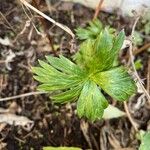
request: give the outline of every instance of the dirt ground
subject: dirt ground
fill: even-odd
[[[29,150],[32,148],[35,150],[39,150],[46,146],[70,146],[79,147],[83,149],[104,150],[135,150],[139,147],[139,142],[136,137],[135,131],[128,118],[124,117],[116,119],[97,121],[93,123],[83,119],[79,119],[76,113],[76,103],[74,103],[63,105],[54,105],[47,95],[43,94],[39,95],[33,95],[10,100],[11,101],[0,101],[0,114],[6,109],[13,114],[20,116],[24,116],[33,121],[34,121],[34,125],[30,131],[29,131],[21,126],[10,125],[5,123],[0,123],[0,149],[17,150]],[[39,59],[44,59],[45,54],[54,55],[62,54],[69,58],[78,50],[79,41],[75,42],[72,49],[71,37],[66,32],[47,21],[44,21],[45,25],[43,25],[41,17],[21,5],[19,1],[15,0],[0,0],[0,38],[6,40],[0,43],[0,97],[4,98],[31,92],[36,90],[38,83],[33,78],[33,77],[29,67],[37,65]],[[68,26],[72,31],[79,26],[85,26],[92,18],[95,11],[77,4],[68,3],[57,1],[53,1],[50,11],[45,2],[41,0],[40,4],[38,5],[40,10],[59,22]],[[137,109],[135,109],[135,105],[137,105],[137,101],[142,94],[138,93],[128,104],[129,110],[135,122],[139,125],[139,129],[146,130],[150,128],[150,107],[147,102],[146,102]],[[118,30],[125,29],[127,36],[130,32],[134,21],[119,16],[101,12],[99,18],[104,25],[110,25]],[[149,53],[146,49],[135,56],[135,60],[140,59],[143,66],[137,71],[145,84],[145,86],[148,90],[149,81],[145,78],[149,77],[148,62],[150,63]],[[127,64],[124,57],[127,53],[127,50],[124,50],[120,57],[121,63]],[[114,102],[110,99],[111,102],[122,110],[124,110],[123,103]],[[140,21],[137,25],[137,30],[140,31],[145,36],[141,29],[143,25]],[[143,41],[141,47],[149,42],[150,37],[146,37]],[[45,35],[46,31],[50,35],[52,47],[50,44],[48,39]]]

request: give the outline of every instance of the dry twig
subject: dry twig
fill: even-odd
[[[150,95],[150,56],[148,60],[148,65],[147,78],[147,90]]]
[[[49,44],[54,54],[56,55],[56,53],[53,45],[53,41],[50,35],[51,34],[48,34],[47,24],[45,19],[41,18],[38,19],[41,21],[44,31],[45,32],[47,37],[49,41]],[[36,0],[32,0],[33,2],[33,3],[38,10],[40,10],[39,7],[38,2],[37,4]]]
[[[138,21],[140,17],[137,17],[132,28],[132,32],[131,33],[129,43],[128,41],[129,47],[129,52],[132,66],[137,78],[140,79],[138,75],[134,64],[134,60],[132,52],[132,47],[133,49],[132,44],[132,39],[135,28]],[[138,131],[138,124],[137,126],[136,122],[134,122],[133,118],[132,118],[130,113],[126,102],[124,102],[124,108],[128,118],[130,122],[134,128],[137,133]]]
[[[138,84],[142,87],[141,88],[143,91],[149,102],[150,104],[150,96],[147,91],[143,85],[143,83],[138,74],[135,67],[133,54],[132,51],[132,42],[130,42],[129,49],[129,51],[131,63],[133,70],[138,82],[140,83]]]
[[[5,101],[7,101],[20,98],[26,97],[30,96],[35,95],[45,94],[47,92],[29,92],[31,93],[27,93],[14,96],[10,97],[2,98],[0,98],[0,102]]]
[[[132,40],[136,25],[140,17],[139,15],[136,19],[132,28],[132,30],[131,34],[129,38],[129,54],[131,63],[133,70],[138,82],[140,83],[138,84],[142,87],[141,88],[143,91],[149,102],[150,102],[150,97],[147,91],[143,85],[143,83],[138,74],[136,70],[134,62],[134,58],[132,50],[133,50]],[[137,125],[132,118],[128,109],[127,103],[125,101],[124,103],[124,107],[127,114],[128,118],[130,121],[136,132],[138,132],[138,127]]]
[[[147,43],[140,48],[138,49],[133,50],[133,55],[135,56],[149,48],[150,48],[150,42],[148,43]],[[124,59],[128,59],[130,57],[128,52],[127,54],[124,58]]]
[[[96,19],[101,9],[102,5],[104,1],[105,0],[100,0],[98,5],[95,11],[94,18],[93,16],[93,20]]]
[[[82,131],[86,141],[87,141],[87,142],[89,146],[91,150],[92,148],[92,144],[90,140],[89,133],[88,132],[89,124],[83,120],[82,119],[80,125],[81,131]]]
[[[139,76],[138,75],[137,70],[136,72],[136,67],[135,67],[133,54],[132,50],[133,48],[132,44],[132,40],[136,25],[140,17],[141,16],[137,17],[133,26],[130,38],[129,51],[131,62],[132,67],[136,77],[141,87],[141,88],[143,91],[149,102],[150,104],[150,96],[147,91],[143,85],[143,83]]]
[[[24,5],[34,11],[47,20],[51,22],[65,31],[71,35],[73,39],[75,36],[74,34],[71,30],[71,29],[66,26],[62,24],[57,22],[53,19],[48,16],[34,7],[26,1],[24,0],[20,0]]]
[[[124,108],[126,112],[128,118],[136,132],[138,132],[138,127],[137,123],[135,123],[131,116],[129,111],[128,108],[127,104],[128,103],[124,102]]]
[[[150,48],[150,42],[146,44],[145,45],[138,49],[134,50],[133,55],[136,55],[140,53],[149,48]]]
[[[7,24],[11,30],[15,33],[15,32],[12,26],[6,18],[0,10],[0,14]]]

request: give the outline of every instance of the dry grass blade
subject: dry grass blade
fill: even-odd
[[[135,30],[136,25],[140,17],[139,15],[136,19],[132,28],[132,30],[131,34],[129,38],[129,44],[128,42],[129,46],[129,54],[132,67],[135,75],[140,86],[148,100],[150,103],[150,96],[149,94],[143,85],[143,83],[138,74],[136,70],[135,63],[134,65],[134,61],[133,50],[132,52],[133,48],[132,42],[133,34]],[[138,126],[134,121],[132,118],[128,109],[127,103],[125,101],[124,104],[124,108],[127,114],[128,118],[130,121],[136,132],[138,132]]]
[[[135,67],[133,54],[132,49],[132,42],[130,42],[129,47],[129,51],[131,63],[134,73],[138,81],[140,86],[141,86],[141,88],[143,91],[149,102],[150,104],[150,96],[147,91],[143,85],[143,83],[138,74]]]
[[[90,138],[88,134],[88,130],[89,126],[88,123],[83,120],[81,120],[81,122],[80,127],[87,142],[91,150],[92,148],[92,144]]]
[[[0,98],[0,103],[2,101],[6,101],[20,98],[25,97],[27,97],[33,95],[45,94],[47,92],[29,92],[31,93],[27,93],[14,96],[10,97],[2,98]]]
[[[37,13],[41,16],[45,18],[47,20],[51,22],[65,31],[71,35],[73,39],[75,36],[74,34],[71,30],[71,29],[66,26],[62,24],[57,22],[53,19],[48,16],[34,7],[30,4],[24,0],[20,0],[24,5]]]
[[[133,55],[135,56],[141,53],[149,48],[150,48],[150,42],[148,43],[147,43],[140,48],[138,50],[137,48],[133,50]],[[124,58],[124,59],[128,59],[130,57],[128,52],[127,54]]]
[[[146,44],[140,48],[135,50],[133,53],[135,55],[139,54],[140,53],[149,48],[150,48],[150,42]]]
[[[93,19],[93,20],[97,18],[100,11],[103,3],[104,1],[105,0],[100,0],[98,5],[95,11],[95,13]]]
[[[135,64],[134,63],[134,59],[132,49],[133,49],[132,40],[136,25],[140,17],[139,15],[136,19],[132,28],[132,30],[129,42],[129,53],[132,67],[136,77],[141,87],[141,88],[143,91],[149,102],[150,104],[150,95],[149,94],[143,85],[143,83],[138,74],[136,70]]]
[[[148,62],[148,66],[147,79],[147,90],[150,95],[150,58],[149,56]]]
[[[7,24],[11,30],[15,33],[15,31],[12,26],[6,18],[0,10],[0,14]]]
[[[125,101],[124,104],[124,108],[128,117],[128,118],[130,121],[136,132],[138,132],[138,126],[134,121],[132,118],[128,109],[127,103]]]

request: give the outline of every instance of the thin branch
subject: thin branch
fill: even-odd
[[[37,33],[37,34],[42,35],[42,34],[36,27],[32,20],[33,18],[33,17],[28,7],[23,5],[21,2],[21,4],[22,8],[27,17],[32,24],[32,25]],[[25,8],[26,7],[32,17],[29,16]]]
[[[147,91],[143,85],[143,84],[136,70],[134,62],[133,51],[132,53],[133,47],[132,42],[133,36],[135,29],[137,23],[140,17],[141,16],[138,16],[135,21],[133,25],[131,34],[129,38],[129,42],[130,40],[129,45],[129,54],[132,67],[135,75],[139,83],[139,84],[141,87],[148,100],[150,101],[150,97]],[[128,109],[127,103],[125,101],[124,104],[124,108],[128,117],[128,118],[130,121],[136,132],[138,132],[138,127],[137,125],[132,118]]]
[[[135,29],[138,21],[140,18],[140,16],[138,16],[135,21],[132,28],[131,34],[131,38],[133,38]]]
[[[134,121],[132,118],[128,109],[127,103],[125,101],[124,104],[124,108],[128,118],[130,121],[132,125],[136,132],[138,132],[138,126]]]
[[[30,4],[24,0],[20,0],[24,5],[37,13],[43,17],[47,20],[51,22],[65,31],[71,35],[73,39],[75,36],[74,34],[71,30],[71,29],[66,26],[62,24],[57,22],[53,19],[48,16],[34,7]]]
[[[0,98],[0,102],[5,101],[7,101],[20,98],[26,97],[34,95],[46,94],[46,92],[29,92],[31,93],[27,93],[14,96],[10,97],[2,98]]]
[[[148,60],[148,65],[147,78],[147,90],[149,94],[150,92],[150,56]]]
[[[129,47],[129,51],[131,63],[134,73],[141,87],[141,88],[143,91],[149,102],[150,104],[150,96],[147,91],[143,85],[143,83],[138,74],[136,70],[135,64],[134,63],[134,59],[132,49],[132,42],[130,42]]]
[[[143,85],[143,83],[138,74],[136,70],[136,68],[134,63],[133,50],[132,52],[133,47],[132,42],[133,36],[135,29],[137,23],[140,17],[139,15],[136,19],[132,28],[131,36],[129,38],[129,42],[130,40],[129,45],[129,53],[132,67],[136,77],[141,87],[141,88],[143,91],[149,102],[150,104],[150,95],[149,94]]]
[[[133,55],[136,55],[140,53],[149,48],[150,48],[150,42],[146,44],[140,48],[136,50],[134,50]]]
[[[0,14],[7,24],[11,30],[15,33],[15,32],[12,26],[6,18],[0,10]]]
[[[49,39],[49,44],[54,54],[56,55],[56,53],[53,45],[53,41],[51,37],[48,33],[48,30],[46,20],[42,18],[39,18],[39,19],[41,22],[44,30],[46,34],[48,41]],[[40,10],[39,7],[38,2],[37,4],[36,0],[32,0],[33,4],[36,8]]]
[[[135,56],[147,49],[150,48],[150,42],[148,43],[147,43],[140,48],[138,49],[133,50],[133,55]],[[129,52],[125,57],[122,58],[127,59],[129,58]]]
[[[101,9],[102,5],[104,1],[105,0],[99,0],[99,3],[95,11],[95,13],[93,19],[93,20],[96,19]]]

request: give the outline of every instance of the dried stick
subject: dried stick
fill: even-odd
[[[150,95],[150,56],[148,60],[148,65],[147,78],[147,90]]]
[[[133,52],[133,55],[136,55],[140,53],[149,48],[150,48],[150,42],[146,44],[145,45],[138,49]]]
[[[135,49],[133,52],[134,57],[135,56],[140,53],[149,48],[150,46],[150,42],[148,43],[145,44],[145,45],[138,49]],[[127,59],[129,58],[129,54],[128,54],[124,57],[122,58]]]
[[[141,82],[142,81],[138,79],[140,79],[138,75],[134,64],[134,60],[132,52],[132,47],[133,49],[132,44],[132,39],[135,28],[138,21],[140,17],[137,17],[132,28],[132,30],[131,34],[129,38],[130,42],[129,43],[129,52],[132,66],[138,80],[139,81]],[[124,108],[128,118],[130,122],[134,128],[136,132],[138,132],[138,128],[136,123],[134,122],[133,118],[132,118],[130,113],[126,102],[124,102]]]
[[[135,63],[134,65],[134,60],[132,50],[132,42],[130,42],[129,47],[129,51],[131,63],[134,73],[141,87],[141,88],[143,91],[149,102],[150,104],[150,96],[147,91],[143,85],[143,83],[138,74],[136,70]]]
[[[48,16],[34,7],[30,4],[24,0],[20,0],[24,5],[34,11],[47,20],[51,22],[65,31],[72,36],[73,39],[75,36],[73,32],[72,33],[71,29],[66,26],[62,24],[57,22],[53,19]]]
[[[134,63],[134,59],[132,50],[133,48],[132,44],[132,40],[136,25],[140,17],[141,16],[138,16],[135,21],[133,26],[130,38],[129,48],[129,52],[131,61],[131,64],[136,77],[141,87],[141,88],[146,96],[150,104],[150,96],[147,91],[143,85],[143,83],[138,74],[136,70],[135,64]]]
[[[129,120],[136,132],[138,132],[138,125],[136,124],[131,116],[130,111],[129,113],[128,107],[126,102],[124,102],[124,108],[126,113]]]
[[[56,53],[53,45],[53,41],[51,37],[48,33],[47,31],[48,31],[47,27],[46,20],[42,18],[39,18],[39,19],[41,22],[44,30],[49,41],[49,43],[54,54],[56,55]],[[39,7],[36,1],[37,0],[32,0],[34,5],[38,10],[39,8]]]
[[[25,97],[31,96],[34,95],[45,94],[47,92],[29,92],[31,93],[27,93],[14,96],[10,97],[2,98],[0,98],[0,102],[5,101],[7,101],[20,98]]]
[[[95,11],[94,18],[93,16],[93,20],[96,19],[101,9],[102,5],[104,1],[105,0],[100,0],[98,5]]]
[[[140,17],[139,15],[136,19],[132,28],[132,31],[130,36],[129,39],[130,43],[129,41],[129,54],[131,62],[132,67],[135,75],[143,91],[149,102],[150,102],[150,97],[147,91],[143,85],[143,84],[137,72],[135,67],[133,53],[132,51],[133,47],[132,42],[133,34],[135,30],[136,25]],[[136,132],[138,132],[138,128],[137,125],[132,118],[128,109],[127,103],[125,101],[124,104],[124,108],[128,117],[128,118],[130,121]]]
[[[12,26],[6,18],[0,10],[0,14],[7,24],[11,30],[15,33],[15,32]]]

